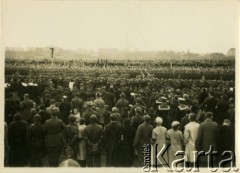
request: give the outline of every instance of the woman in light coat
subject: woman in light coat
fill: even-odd
[[[179,130],[178,129],[180,125],[181,124],[177,121],[173,121],[171,127],[172,125],[172,129],[169,129],[167,132],[167,140],[169,140],[170,144],[171,144],[168,151],[169,165],[171,168],[175,167],[179,167],[184,166],[180,163],[176,165],[172,165],[173,162],[177,160],[182,158],[184,156],[180,155],[175,156],[178,151],[183,151],[183,136],[181,131]]]
[[[196,163],[196,158],[197,154],[195,153],[194,155],[194,153],[196,150],[195,146],[195,142],[196,140],[199,127],[199,125],[196,121],[196,114],[192,113],[189,114],[189,118],[190,122],[185,126],[184,136],[185,150],[185,162],[186,162],[188,167],[192,167],[194,163],[195,161]]]

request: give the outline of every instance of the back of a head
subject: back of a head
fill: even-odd
[[[160,126],[163,122],[162,118],[160,117],[156,117],[155,121],[158,126]]]
[[[112,113],[110,116],[111,121],[116,121],[117,119],[117,114],[116,113]]]
[[[80,165],[78,164],[79,163],[72,159],[68,159],[66,160],[61,163],[60,163],[59,167],[80,167]]]
[[[91,115],[90,118],[91,123],[96,123],[97,121],[97,116],[95,115]]]
[[[41,116],[39,114],[35,114],[33,117],[33,121],[36,123],[39,123],[41,120]]]
[[[68,120],[69,118],[69,123],[74,123],[76,121],[76,117],[72,114],[70,116],[69,114]]]
[[[131,120],[129,118],[125,118],[123,122],[124,127],[125,126],[127,126],[131,125]]]
[[[144,117],[144,121],[147,123],[150,123],[151,121],[151,117],[149,115],[145,115]]]
[[[231,125],[231,121],[228,119],[224,119],[223,124],[224,125],[230,126]]]
[[[171,125],[172,129],[174,130],[178,130],[179,124],[180,126],[180,122],[176,121],[173,121]]]
[[[51,114],[52,112],[52,116],[57,116],[59,111],[58,110],[57,108],[53,108]]]
[[[29,94],[24,94],[24,99],[28,99],[29,98]]]
[[[204,117],[208,119],[213,117],[213,113],[211,112],[207,112],[203,115],[206,116]]]
[[[20,114],[15,114],[14,117],[15,122],[16,121],[20,121],[22,118]]]
[[[197,117],[195,113],[190,113],[189,116],[189,121],[192,121],[190,122],[196,121],[196,117]]]
[[[113,107],[112,110],[112,112],[117,112],[118,110],[118,108],[117,107]]]
[[[53,105],[55,104],[55,100],[54,99],[50,99],[50,104]]]
[[[44,110],[45,109],[45,105],[43,104],[42,103],[39,107],[40,110]]]
[[[84,118],[80,118],[79,122],[80,124],[81,125],[85,124],[85,119]]]
[[[141,107],[137,107],[135,110],[136,113],[138,114],[142,114],[143,112],[142,113],[142,108]]]

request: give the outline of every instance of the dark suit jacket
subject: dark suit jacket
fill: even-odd
[[[95,123],[92,123],[90,124],[85,127],[83,132],[82,135],[85,139],[87,143],[87,154],[90,154],[91,148],[94,144],[98,144],[99,145],[98,149],[99,147],[99,153],[100,155],[100,151],[101,147],[100,147],[102,140],[103,134],[103,130],[102,126],[99,125]]]
[[[118,122],[110,122],[110,123],[106,125],[104,132],[104,138],[106,150],[113,151],[119,149],[119,144],[121,137],[121,127],[116,123]]]
[[[199,151],[209,151],[210,147],[211,144],[216,151],[216,145],[217,127],[218,127],[217,123],[211,120],[207,119],[205,121],[200,124],[196,141],[196,150]]]

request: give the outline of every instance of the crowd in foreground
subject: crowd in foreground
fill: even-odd
[[[21,78],[14,74],[8,82],[12,84],[6,88],[5,113],[5,166],[13,167],[20,166],[28,166],[38,167],[45,166],[56,167],[60,165],[60,157],[74,160],[82,167],[98,167],[102,166],[115,167],[143,166],[144,161],[143,146],[147,144],[154,146],[159,145],[154,149],[160,150],[164,144],[171,144],[165,157],[169,165],[179,158],[175,156],[176,151],[181,150],[185,151],[184,159],[188,166],[192,166],[196,160],[193,151],[208,151],[210,146],[219,153],[214,159],[214,167],[225,157],[220,155],[227,150],[234,152],[235,103],[234,83],[215,80],[161,80],[157,79],[131,80],[123,81],[119,80],[107,81],[98,79],[90,81],[77,81],[73,82],[57,78],[42,81],[38,81],[38,85],[33,90],[33,80],[27,77]],[[201,166],[207,166],[207,157],[202,157],[199,162]],[[49,164],[43,165],[42,160],[46,156]],[[101,165],[104,153],[105,165]]]

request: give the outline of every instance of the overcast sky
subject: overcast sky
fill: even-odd
[[[132,50],[164,50],[187,51],[189,48],[191,52],[203,53],[214,52],[221,52],[226,53],[229,48],[236,47],[237,5],[232,1],[211,1],[213,2],[188,1],[124,1],[60,1],[16,1],[7,0],[2,2],[2,24],[3,42],[4,46],[9,47],[15,46],[20,47],[36,46],[40,47],[53,46],[61,47],[69,49],[74,49],[81,48],[85,49],[114,48]]]

